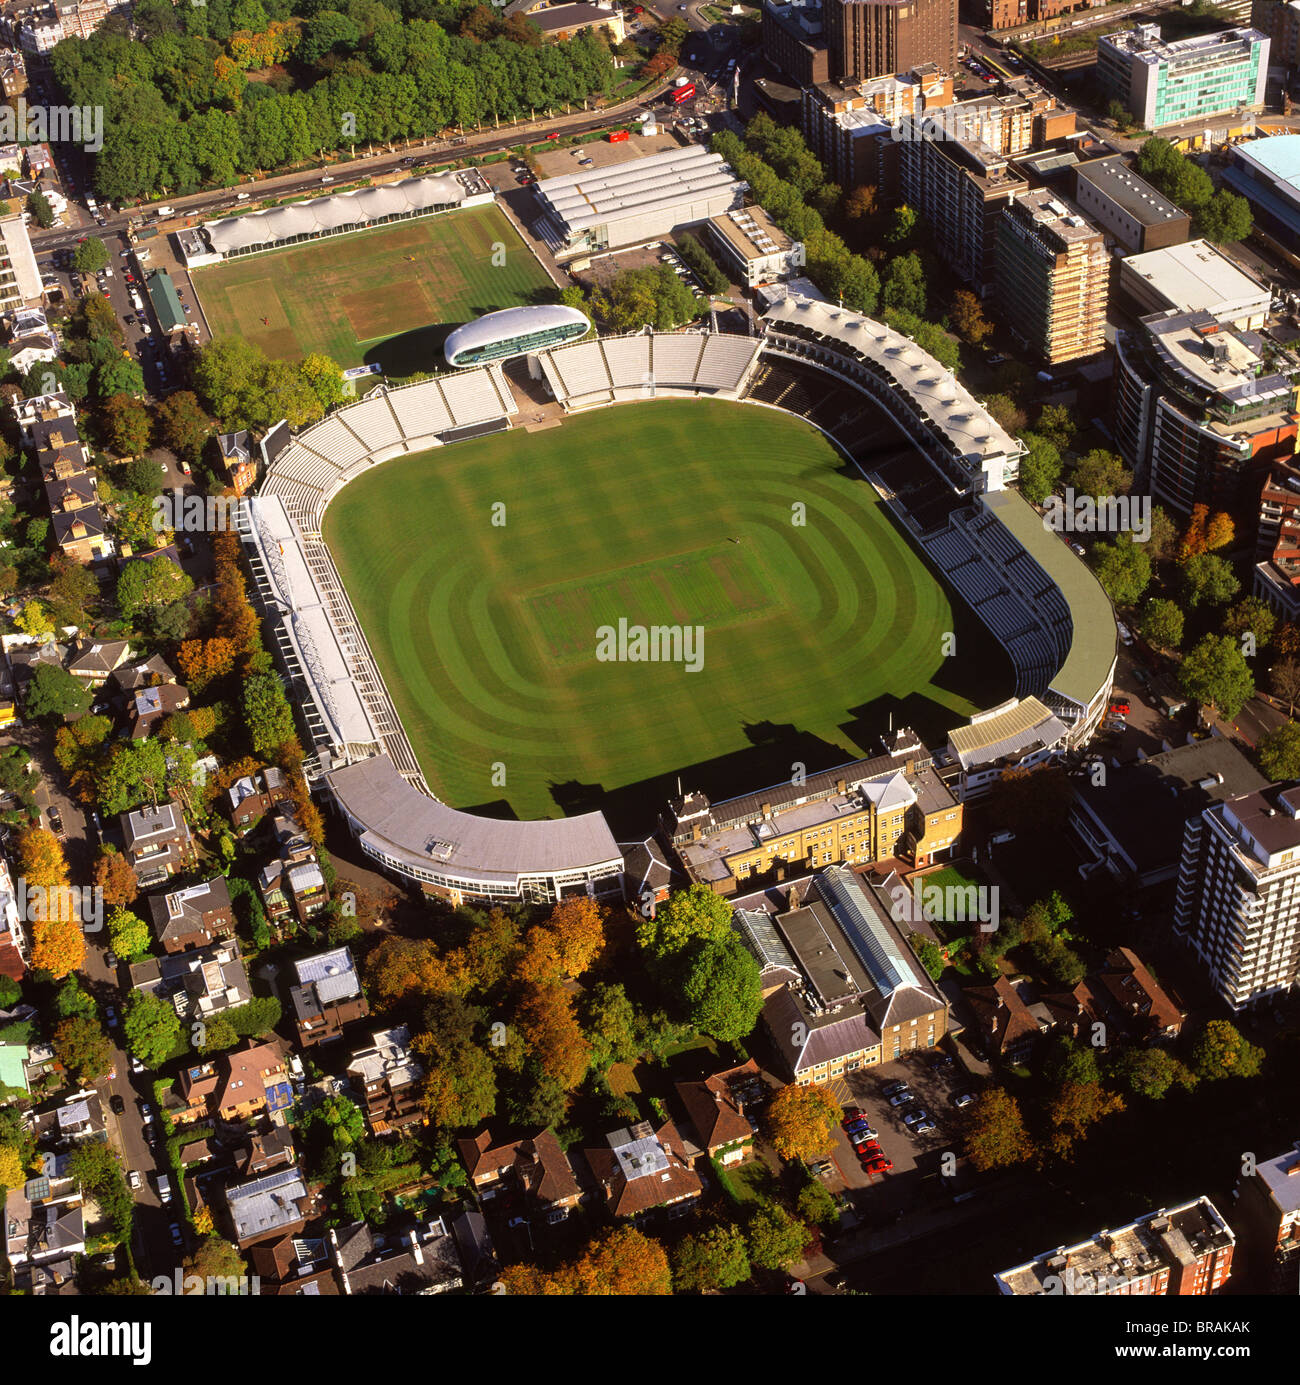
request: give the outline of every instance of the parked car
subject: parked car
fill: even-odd
[[[962,1109],[974,1103],[976,1098],[972,1093],[966,1092],[955,1094],[952,1099],[953,1103],[957,1108]]]
[[[1123,622],[1117,621],[1116,624],[1120,639],[1125,646],[1133,644],[1133,637],[1131,631]]]
[[[937,1126],[931,1118],[927,1117],[913,1127],[913,1134],[924,1135],[933,1133],[937,1130]]]
[[[183,1235],[180,1226],[176,1223],[172,1223],[169,1228],[172,1241],[174,1246],[179,1247],[183,1246]]]
[[[119,959],[115,953],[111,949],[106,952],[105,957],[106,964],[112,969],[116,969],[119,964]]]
[[[904,1081],[898,1080],[894,1080],[884,1085],[881,1090],[884,1096],[889,1097],[909,1090],[909,1084]]]
[[[910,1092],[899,1092],[889,1098],[889,1103],[891,1107],[900,1107],[911,1103],[915,1099]]]
[[[883,1174],[893,1170],[893,1162],[886,1156],[882,1155],[864,1166],[868,1174],[875,1175]]]
[[[48,809],[48,816],[51,828],[57,836],[62,836],[64,832],[64,825],[58,808],[51,805]]]
[[[132,1057],[130,1061],[130,1071],[137,1074],[145,1072],[145,1066],[136,1058]]]
[[[131,1170],[128,1175],[128,1182],[131,1189],[138,1190],[142,1185],[141,1173],[137,1170]]]
[[[118,1021],[116,1009],[110,1005],[105,1007],[105,1014],[107,1023],[110,1029],[116,1028]]]
[[[1086,550],[1083,545],[1077,542],[1070,542],[1069,546],[1074,553],[1080,557],[1086,557]]]
[[[1142,685],[1147,685],[1149,681],[1149,676],[1144,669],[1134,666],[1133,673],[1134,678]]]
[[[125,1102],[123,1097],[118,1094],[113,1094],[110,1098],[110,1109],[114,1115],[121,1116],[125,1114]]]

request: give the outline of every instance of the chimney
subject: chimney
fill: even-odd
[[[836,792],[840,795],[846,794],[847,790],[847,781],[842,778],[836,781]]]
[[[763,803],[761,806],[762,817],[764,821],[769,820],[772,816],[772,805],[769,803]]]
[[[417,1235],[416,1231],[412,1230],[409,1234],[409,1237],[412,1249],[412,1255],[417,1265],[423,1265],[424,1261],[422,1250]]]

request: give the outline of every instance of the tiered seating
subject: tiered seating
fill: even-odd
[[[399,443],[402,439],[401,428],[383,395],[350,406],[347,410],[347,423],[366,443],[368,450],[374,451]]]
[[[653,341],[652,366],[657,381],[667,386],[689,386],[694,384],[700,360],[706,339],[697,334],[656,336]]]
[[[463,427],[501,417],[504,411],[500,399],[486,371],[472,370],[439,377],[438,382],[457,427]]]
[[[322,490],[328,488],[337,478],[340,469],[335,463],[303,445],[294,445],[276,464],[273,474],[293,480],[301,481]]]
[[[711,335],[706,338],[696,377],[697,385],[722,390],[735,390],[739,388],[761,345],[760,340],[732,335]]]
[[[972,605],[1004,595],[1006,591],[1005,585],[981,558],[972,557],[969,561],[955,568],[946,568],[946,574],[950,580],[965,596]]]
[[[388,398],[407,438],[416,439],[442,432],[453,426],[453,421],[435,381],[422,381],[414,385],[391,391]]]
[[[616,391],[636,387],[640,391],[648,386],[652,373],[649,336],[641,335],[605,339],[601,344],[610,382]],[[655,383],[667,385],[671,381],[661,377],[655,371]]]
[[[337,413],[299,435],[300,443],[322,456],[335,462],[342,470],[366,454],[366,450],[355,434],[350,431]]]
[[[599,340],[591,340],[546,353],[562,381],[567,399],[579,399],[585,396],[609,391],[611,383]]]

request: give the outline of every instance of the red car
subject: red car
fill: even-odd
[[[548,140],[558,140],[560,137],[557,132],[552,132],[544,137]]]
[[[1110,713],[1114,715],[1128,715],[1130,711],[1130,704],[1127,702],[1117,701],[1110,704]]]
[[[894,1167],[891,1160],[882,1155],[875,1158],[864,1165],[866,1172],[873,1176],[882,1174],[892,1171]]]
[[[849,1126],[864,1118],[863,1114],[858,1107],[846,1107],[844,1119],[841,1122],[841,1127],[847,1130]]]

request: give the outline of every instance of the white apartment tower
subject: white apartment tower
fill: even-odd
[[[1300,961],[1300,789],[1275,786],[1229,799],[1192,816],[1185,828],[1175,907],[1175,931],[1200,956],[1218,993],[1235,1011],[1284,991],[1295,984]]]

